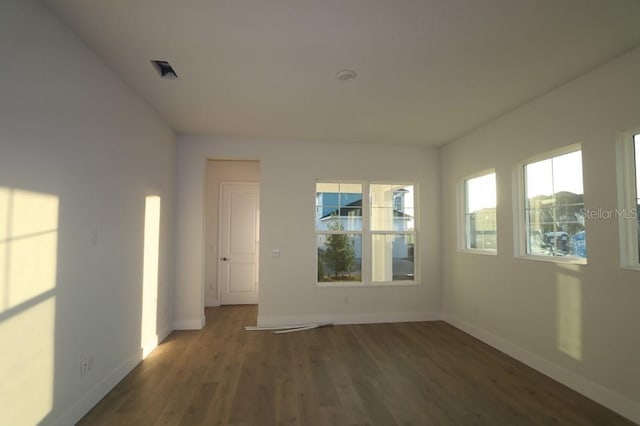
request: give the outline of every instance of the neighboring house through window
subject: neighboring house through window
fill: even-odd
[[[621,249],[621,263],[623,267],[636,269],[640,269],[640,142],[640,130],[636,129],[636,131],[623,133],[618,147],[619,185],[619,203],[616,215],[619,222]]]
[[[528,162],[523,165],[524,183],[524,234],[526,255],[572,259],[583,259],[587,258],[583,182],[581,150],[576,145],[555,155],[552,154],[540,160]]]
[[[362,282],[362,244],[363,222],[362,210],[363,198],[363,185],[351,183],[316,183],[316,219],[315,217],[317,240],[317,282],[332,282],[341,281]]]
[[[414,185],[318,182],[316,186],[317,281],[321,283],[337,282],[380,283],[401,281],[406,282],[415,282],[415,257],[416,247],[415,200]]]
[[[495,254],[497,250],[496,196],[496,177],[495,172],[491,171],[464,180],[462,189],[463,193],[464,211],[462,229],[464,230],[462,234],[463,241],[461,245],[463,249],[471,251],[480,251],[486,253]]]
[[[635,216],[636,222],[636,258],[638,261],[639,266],[640,264],[640,218],[639,214],[640,208],[640,134],[636,134],[634,137],[635,178],[635,205],[633,211],[628,212],[630,217]]]
[[[371,269],[373,282],[404,281],[413,281],[415,274],[415,211],[413,185],[370,184],[370,218],[372,261]]]

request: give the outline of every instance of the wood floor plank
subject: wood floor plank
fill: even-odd
[[[207,325],[203,330],[174,332],[80,421],[80,425],[391,425],[632,425],[629,421],[444,322],[336,326],[282,335],[264,331],[246,332],[242,326],[256,323],[257,306],[227,306],[206,309]]]

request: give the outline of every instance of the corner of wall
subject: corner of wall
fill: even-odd
[[[174,320],[173,326],[174,330],[199,330],[203,328],[206,323],[206,319],[204,315],[199,318],[190,318],[180,319]]]

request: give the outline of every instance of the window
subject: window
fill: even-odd
[[[373,282],[403,281],[413,281],[415,272],[414,256],[415,250],[415,222],[413,185],[370,184],[370,219],[372,258],[371,272]]]
[[[317,270],[318,282],[345,281],[361,281],[363,219],[362,214],[362,184],[334,183],[316,183],[316,218],[317,248]]]
[[[640,131],[624,133],[618,147],[619,177],[619,207],[615,215],[619,221],[622,261],[622,266],[636,269],[640,269],[640,218],[638,214],[640,210]]]
[[[574,147],[571,151],[537,161],[527,163],[523,165],[524,183],[524,198],[525,246],[526,254],[535,256],[562,257],[569,259],[587,259],[583,191],[582,157],[580,149]]]
[[[496,202],[496,177],[495,172],[491,172],[475,177],[464,180],[463,184],[464,204],[464,209],[463,238],[462,247],[467,250],[481,250],[488,253],[495,253],[497,249]]]
[[[414,185],[398,184],[382,184],[317,182],[316,187],[316,205],[315,222],[317,246],[317,282],[322,283],[336,282],[379,283],[401,282],[410,283],[415,282],[416,229]]]
[[[640,209],[640,134],[636,134],[634,138],[635,178],[635,202],[634,207],[629,213],[629,217],[635,217],[636,221],[636,253],[639,265],[640,263],[640,250],[637,249],[640,247],[640,217],[638,216],[638,212]]]

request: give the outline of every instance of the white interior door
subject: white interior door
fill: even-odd
[[[220,229],[219,272],[220,301],[222,305],[237,304],[258,304],[258,258],[259,236],[259,183],[234,183],[222,182],[220,191],[221,199]]]

